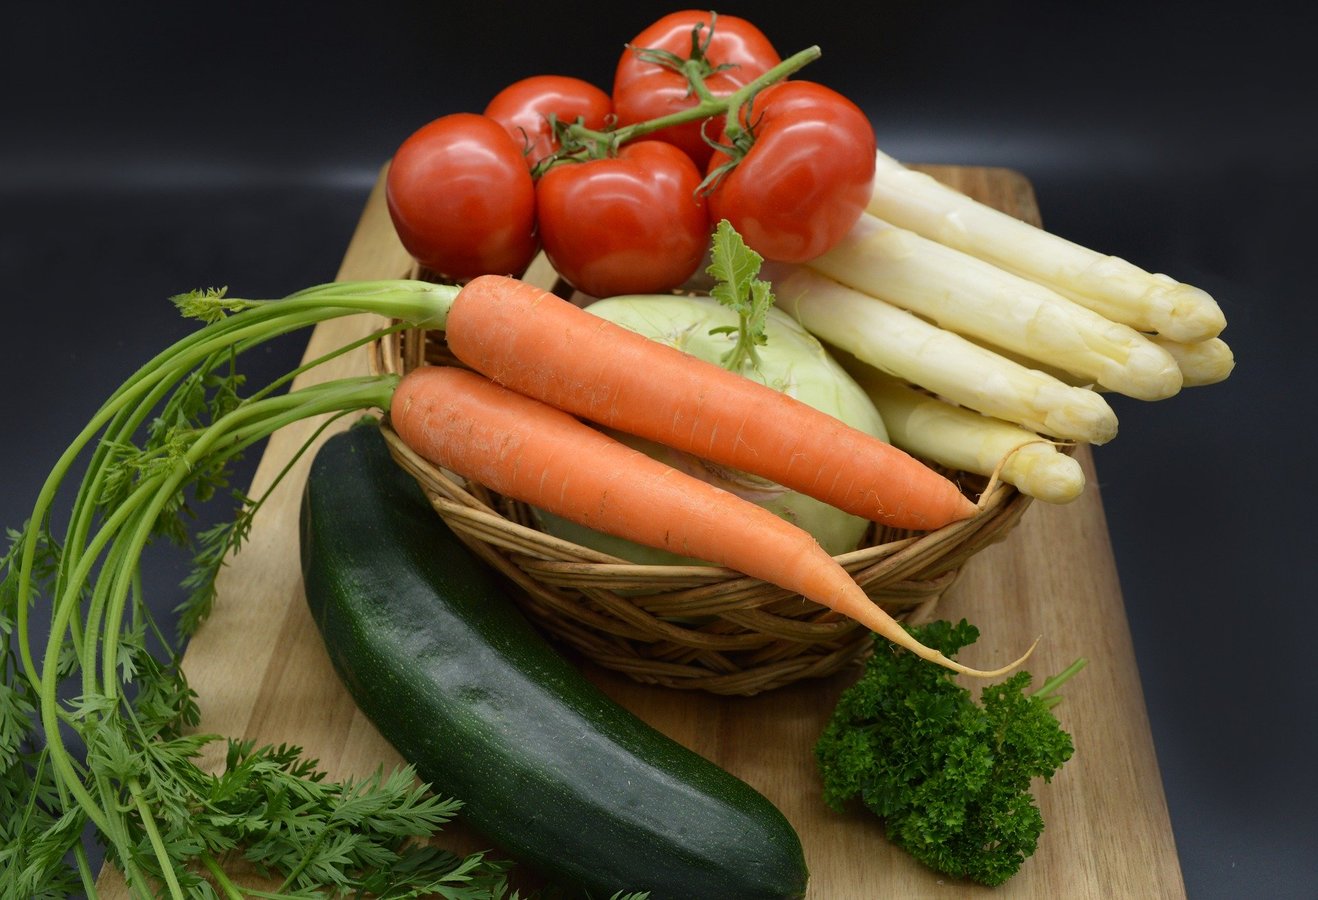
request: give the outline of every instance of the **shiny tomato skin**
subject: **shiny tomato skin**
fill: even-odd
[[[548,118],[552,113],[561,122],[572,123],[581,119],[584,126],[593,130],[602,130],[611,120],[613,111],[611,96],[599,87],[584,80],[568,76],[545,74],[531,76],[510,84],[495,95],[484,110],[484,114],[503,125],[519,146],[525,148],[527,163],[532,166],[556,150],[558,145]]]
[[[715,184],[706,201],[712,223],[727,218],[749,245],[767,259],[799,263],[821,255],[841,240],[859,219],[871,196],[876,156],[875,134],[866,115],[846,97],[822,85],[801,80],[775,84],[760,93],[749,109],[742,110],[741,123],[751,129],[755,142],[744,158]],[[708,162],[709,173],[730,159],[720,150]]]
[[[677,288],[695,272],[705,253],[710,227],[698,188],[703,176],[689,157],[672,145],[656,141],[638,141],[624,145],[615,157],[553,166],[541,177],[537,185],[537,208],[541,239],[548,259],[563,278],[586,294],[597,297],[631,293],[655,293]]]
[[[403,246],[420,264],[449,279],[466,280],[481,274],[521,274],[539,248],[535,232],[535,186],[520,149],[500,124],[489,118],[468,112],[446,115],[421,127],[401,144],[390,163],[386,180],[386,205]]]
[[[690,58],[692,29],[699,23],[707,25],[701,39],[707,37],[711,16],[706,10],[685,10],[668,14],[641,31],[624,51],[616,67],[613,88],[613,104],[620,126],[648,120],[689,108],[698,101],[690,93],[687,80],[681,73],[638,57],[632,48],[652,48],[670,51],[683,59]],[[781,58],[769,39],[747,19],[721,14],[713,22],[713,31],[706,54],[712,67],[730,63],[732,67],[708,76],[704,82],[715,97],[727,96],[779,63]],[[680,147],[702,168],[713,150],[702,137],[702,122],[692,122],[653,133],[647,138],[666,141]],[[705,128],[710,138],[718,139],[722,117],[717,117]]]

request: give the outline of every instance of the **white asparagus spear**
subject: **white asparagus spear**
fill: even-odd
[[[1083,493],[1086,478],[1077,460],[1059,451],[1056,445],[1027,430],[935,398],[852,358],[842,361],[857,382],[866,391],[885,422],[892,442],[909,453],[953,468],[988,476],[998,469],[999,477],[1029,496],[1051,503],[1068,503]]]
[[[1121,258],[1096,252],[977,201],[923,173],[908,168],[879,151],[869,212],[888,222],[990,262],[1006,270],[1038,282],[1108,318],[1144,332],[1155,332],[1177,341],[1201,341],[1219,334],[1226,324],[1222,310],[1207,292],[1160,274],[1152,274]]]
[[[1165,349],[1173,356],[1182,372],[1184,385],[1188,387],[1215,384],[1227,378],[1235,367],[1234,353],[1226,342],[1217,337],[1195,342],[1179,342],[1156,335],[1153,340]]]
[[[1171,354],[1182,374],[1183,387],[1196,387],[1214,384],[1225,380],[1232,372],[1235,364],[1233,352],[1229,345],[1219,337],[1196,342],[1181,342],[1168,339],[1158,335],[1151,335],[1150,339]],[[1068,384],[1091,388],[1101,391],[1106,389],[1094,385],[1085,379],[1025,358],[1021,355],[978,340],[972,339],[976,343],[993,352],[1026,366],[1038,368]]]
[[[803,266],[766,263],[761,274],[772,282],[777,305],[823,341],[848,352],[867,363],[984,414],[1014,422],[1033,431],[1068,440],[1101,444],[1116,436],[1118,420],[1108,403],[1094,391],[1068,385],[1053,377],[1008,360],[953,333],[940,328],[907,311],[843,285]]]
[[[1169,353],[1130,327],[1115,323],[1039,284],[1004,271],[997,266],[864,213],[843,241],[808,263],[811,268],[856,289],[933,320],[945,329],[983,340],[1047,365],[1081,376],[1118,393],[1144,400],[1161,400],[1178,392],[1182,385],[1181,372]]]

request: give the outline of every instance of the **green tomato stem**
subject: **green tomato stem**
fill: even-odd
[[[692,67],[684,66],[684,70],[692,82],[693,90],[701,97],[698,103],[685,109],[652,119],[627,125],[610,132],[593,130],[578,124],[569,125],[566,132],[574,141],[597,148],[602,155],[611,155],[622,144],[666,128],[721,115],[737,109],[762,89],[791,75],[822,55],[819,46],[812,46],[790,56],[734,92],[721,98],[711,95],[699,74],[693,74]],[[733,129],[740,133],[740,127],[733,124]]]
[[[705,83],[704,72],[707,66],[706,61],[692,57],[684,62],[682,69],[687,79],[692,91],[702,103],[718,102]]]

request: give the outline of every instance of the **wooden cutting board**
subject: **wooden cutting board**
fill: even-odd
[[[1089,486],[1081,499],[1061,508],[1035,502],[1007,538],[972,560],[937,608],[940,618],[966,618],[980,626],[982,638],[959,657],[971,665],[998,664],[1043,635],[1029,666],[1039,681],[1083,655],[1091,664],[1064,689],[1058,716],[1073,736],[1077,754],[1037,795],[1047,826],[1038,850],[1012,881],[993,890],[946,881],[887,844],[876,820],[862,813],[837,815],[824,807],[811,749],[841,690],[855,672],[790,687],[753,698],[725,698],[643,686],[589,665],[586,671],[605,691],[655,727],[740,776],[779,806],[801,834],[811,875],[810,898],[847,900],[985,895],[1038,898],[1176,898],[1185,894],[1091,456],[1081,449]],[[222,573],[215,613],[187,647],[184,668],[199,697],[203,731],[269,743],[300,744],[332,777],[361,776],[402,761],[359,711],[337,679],[305,605],[298,562],[297,516],[301,489],[311,455],[305,454],[256,517],[249,543]],[[395,236],[377,183],[343,260],[338,280],[403,277],[411,262]],[[1037,224],[1039,215],[1030,183],[1017,173],[1002,168],[920,167],[974,197]],[[315,427],[306,421],[271,438],[248,495],[260,495]],[[320,325],[309,338],[308,360],[365,334],[378,322],[361,316]],[[302,384],[366,371],[365,352],[358,352],[308,374]],[[128,896],[117,874],[107,869],[100,881],[106,897]],[[456,826],[444,834],[458,851],[483,845]],[[209,766],[222,766],[222,748],[216,744]]]

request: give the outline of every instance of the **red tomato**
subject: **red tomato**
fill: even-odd
[[[656,141],[639,141],[622,146],[616,157],[554,165],[539,180],[537,187],[538,222],[545,252],[558,273],[578,289],[594,297],[665,291],[679,286],[693,274],[703,258],[709,233],[708,220],[698,188],[703,177],[689,157],[672,145]]]
[[[586,81],[566,76],[550,75],[536,75],[516,82],[504,88],[487,105],[484,114],[502,124],[518,145],[526,148],[527,162],[532,166],[558,148],[549,119],[552,114],[561,122],[574,123],[580,118],[585,127],[595,130],[603,129],[612,116],[612,102],[608,93]]]
[[[671,67],[642,59],[636,49],[655,49],[669,52],[685,60],[692,56],[692,34],[696,24],[705,23],[701,36],[708,72],[703,81],[714,97],[727,96],[781,62],[780,56],[765,35],[747,20],[732,16],[712,16],[708,11],[686,10],[664,16],[637,35],[622,55],[616,68],[613,89],[613,104],[620,126],[656,118],[689,108],[697,103],[685,75]],[[662,130],[646,137],[675,144],[689,154],[701,167],[713,152],[702,136],[700,121]],[[716,117],[708,126],[709,137],[718,138],[722,117]],[[726,64],[730,68],[713,71]]]
[[[498,122],[480,115],[460,113],[443,116],[419,129],[403,142],[392,159],[386,181],[386,204],[404,248],[421,264],[448,278],[463,280],[482,274],[521,274],[537,251],[535,228],[535,187],[520,149]]]
[[[754,140],[747,154],[715,184],[706,201],[712,222],[727,218],[750,246],[767,259],[791,262],[810,260],[834,246],[857,222],[871,195],[876,155],[875,135],[868,119],[856,105],[837,92],[816,83],[795,80],[766,87],[741,114],[741,121]],[[708,162],[709,173],[730,160],[723,152],[716,152]]]

